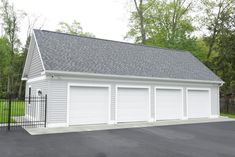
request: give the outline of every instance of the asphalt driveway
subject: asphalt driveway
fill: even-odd
[[[219,122],[217,123],[196,124],[188,125],[166,126],[158,127],[138,128],[115,130],[99,131],[89,132],[71,133],[57,134],[32,136],[23,130],[18,131],[14,131],[10,133],[4,132],[0,132],[0,156],[7,157],[189,157],[187,156],[198,157],[202,156],[205,157],[235,157],[235,122]]]

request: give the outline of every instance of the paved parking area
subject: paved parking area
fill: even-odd
[[[32,136],[23,130],[10,132],[0,132],[0,154],[6,157],[72,157],[150,157],[197,157],[201,156],[206,157],[235,157],[235,122],[216,122],[214,123],[193,124],[169,126],[162,126],[141,128],[121,129],[101,131],[71,133],[53,134]]]

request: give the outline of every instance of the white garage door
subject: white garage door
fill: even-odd
[[[143,121],[147,121],[149,118],[149,112],[150,108],[149,99],[149,89],[147,88],[125,88],[121,87],[123,88],[118,88],[117,93],[117,122],[124,122]]]
[[[109,107],[109,92],[108,87],[71,87],[70,90],[70,94],[69,115],[69,123],[70,125],[89,124],[108,123]]]
[[[210,95],[208,90],[188,90],[188,96],[187,100],[188,106],[188,118],[198,118],[209,117],[210,115]]]
[[[155,98],[156,102],[156,119],[158,120],[177,119],[181,119],[183,114],[182,95],[182,91],[179,89],[156,89],[156,94]]]

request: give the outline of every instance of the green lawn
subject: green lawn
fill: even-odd
[[[18,101],[13,101],[11,107],[11,115],[14,116],[24,116],[25,114],[25,108],[24,101],[20,101],[16,100]],[[7,123],[8,121],[8,114],[9,110],[8,106],[9,108],[8,102],[6,102],[2,100],[0,100],[0,123]],[[12,120],[11,118],[11,122],[14,122],[13,118]]]
[[[231,118],[235,118],[235,114],[227,113],[222,113],[219,115],[224,116]]]

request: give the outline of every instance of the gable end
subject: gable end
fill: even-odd
[[[38,48],[34,33],[33,32],[31,39],[29,47],[29,49],[26,60],[22,77],[23,81],[24,80],[41,76],[41,73],[45,71],[45,70],[40,53],[39,49]]]

